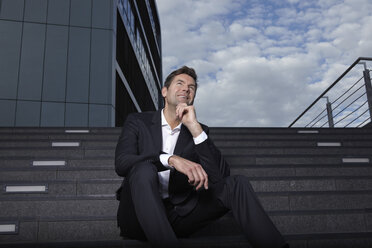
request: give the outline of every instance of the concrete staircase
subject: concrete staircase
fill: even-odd
[[[310,248],[314,247],[372,247],[372,129],[298,129],[276,128],[212,128],[210,135],[230,163],[233,174],[242,174],[249,178],[263,205],[275,223],[288,240],[292,247]],[[68,130],[63,128],[0,128],[0,247],[148,247],[147,243],[131,240],[121,240],[116,224],[116,212],[118,204],[113,194],[122,180],[114,173],[114,151],[121,128],[97,128]],[[195,234],[192,238],[182,240],[184,247],[247,247],[248,244],[229,213],[226,216]]]

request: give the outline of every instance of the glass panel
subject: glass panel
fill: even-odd
[[[45,55],[44,80],[43,85],[43,100],[50,101],[65,101],[66,79],[67,56],[68,32],[68,27],[62,26],[48,25],[47,29],[46,48]]]
[[[67,83],[67,96],[66,98],[68,102],[77,102],[88,103],[89,83],[89,75],[90,53],[90,29],[84,28],[70,27],[69,44],[68,68]]]
[[[75,26],[90,27],[91,25],[91,0],[71,0],[70,19],[70,25]]]
[[[18,22],[5,21],[1,21],[0,24],[0,83],[0,98],[12,99],[16,98],[17,89],[18,75],[19,64],[21,43],[22,23]]]
[[[28,0],[26,1],[25,2],[25,10],[24,19],[25,21],[38,22],[44,23],[46,22],[47,8],[47,0],[31,0],[33,1]]]
[[[23,33],[21,57],[20,74],[18,94],[18,99],[33,100],[40,100],[41,96],[41,90],[43,69],[44,57],[44,53],[45,31],[46,25],[44,24],[24,23],[24,28]]]
[[[9,126],[14,126],[15,120],[15,109],[16,101],[8,100],[0,100],[0,126],[6,126],[11,127]]]
[[[89,126],[92,127],[109,127],[110,125],[110,118],[111,120],[110,113],[110,105],[100,105],[90,104],[89,107]]]
[[[102,0],[93,0],[92,5],[93,3],[92,14],[92,27],[103,28],[108,29],[112,28],[112,1]]]
[[[24,0],[1,0],[0,3],[0,17],[1,19],[16,20],[21,21],[23,20]]]
[[[91,50],[90,91],[90,103],[111,103],[111,95],[112,73],[112,30],[92,29],[92,46]]]
[[[26,101],[17,101],[16,114],[16,126],[39,126],[40,120],[40,107],[41,103],[40,102]]]
[[[68,0],[49,0],[48,5],[48,13],[47,22],[49,23],[67,25],[69,24],[69,15],[70,1]]]
[[[64,111],[65,105],[66,104],[62,103],[44,102],[42,103],[41,120],[41,126],[64,126]]]
[[[88,126],[88,104],[75,104],[67,103],[66,106],[66,115],[65,126],[85,127]]]

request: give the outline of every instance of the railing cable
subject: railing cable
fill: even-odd
[[[369,116],[368,118],[361,123],[357,126],[356,127],[358,128],[363,125],[363,124],[371,119]]]
[[[350,95],[341,102],[336,106],[333,108],[336,109],[343,103],[358,91],[365,85],[363,85],[361,86]]]
[[[345,126],[346,128],[348,126],[363,115],[368,111],[369,111],[368,107],[362,114],[358,116]]]
[[[335,117],[345,110],[354,103],[358,100],[365,95],[367,94],[365,93],[364,93],[361,95],[349,104],[336,114],[332,117]]]
[[[304,127],[307,127],[314,121],[325,111],[327,110],[325,109],[319,114]]]
[[[345,116],[336,122],[335,125],[348,117],[352,114],[354,113],[361,108],[364,104],[368,102],[369,101],[366,101],[356,109],[348,114],[348,115]],[[368,111],[368,108],[367,109]]]
[[[357,84],[365,77],[363,76],[358,80],[357,81],[357,82],[353,84],[350,88],[339,97],[330,104],[333,104],[339,100],[341,98],[347,93]]]
[[[326,114],[322,117],[316,122],[310,127],[312,128],[313,127],[320,121],[328,115]]]

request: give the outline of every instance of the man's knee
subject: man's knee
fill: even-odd
[[[129,175],[129,184],[138,183],[142,184],[146,184],[151,183],[149,184],[157,183],[158,181],[158,176],[156,167],[154,164],[147,162],[141,162],[133,166]]]
[[[247,177],[242,175],[231,175],[233,176],[229,176],[226,180],[226,184],[229,188],[235,190],[233,191],[238,190],[241,188],[243,188],[250,191],[253,191],[253,189]]]

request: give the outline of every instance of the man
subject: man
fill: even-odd
[[[219,151],[208,136],[208,127],[198,122],[193,104],[197,86],[197,75],[192,68],[185,66],[172,72],[167,78],[161,92],[165,102],[165,106],[163,110],[155,112],[135,113],[128,116],[117,145],[115,157],[115,166],[117,174],[125,178],[122,186],[118,191],[118,197],[120,201],[118,212],[118,224],[121,230],[121,235],[136,239],[147,240],[154,246],[165,247],[177,247],[179,237],[186,237],[212,221],[224,215],[227,211],[231,210],[234,217],[244,231],[250,243],[255,247],[287,247],[281,235],[275,227],[261,206],[247,178],[240,176],[229,176],[231,170]]]

